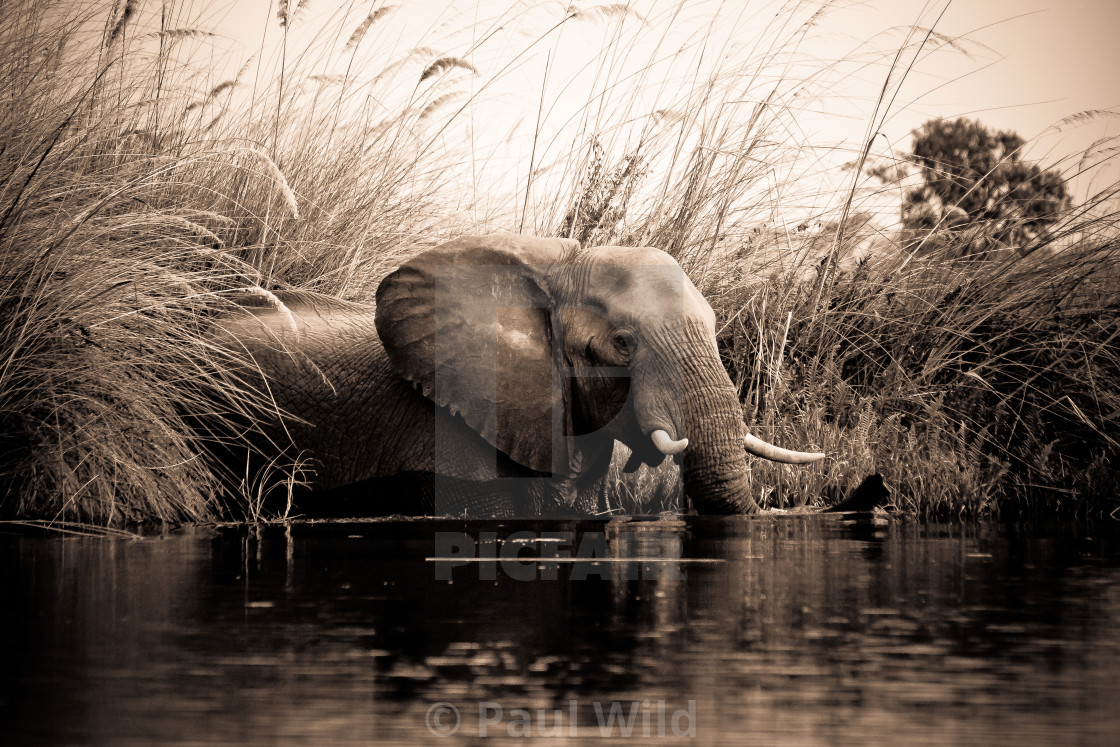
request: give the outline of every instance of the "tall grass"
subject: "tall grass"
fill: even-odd
[[[820,303],[814,303],[810,283],[780,295],[781,283],[773,283],[743,302],[741,323],[732,325],[726,342],[734,374],[743,382],[748,408],[761,434],[794,443],[812,443],[834,455],[818,473],[761,464],[754,473],[763,485],[776,485],[796,495],[817,495],[855,475],[879,471],[897,488],[903,505],[922,514],[948,515],[1018,512],[1026,507],[1097,513],[1113,511],[1118,457],[1115,423],[1118,403],[1120,292],[1116,242],[1089,239],[1053,252],[1044,247],[1000,260],[965,260],[934,255],[892,260],[874,258],[827,281]],[[788,332],[780,312],[793,312]]]
[[[497,229],[571,236],[586,242],[658,246],[677,257],[718,312],[722,350],[754,432],[770,441],[831,454],[821,469],[751,464],[759,501],[780,506],[829,500],[874,470],[883,473],[901,506],[921,514],[984,514],[1031,509],[1108,513],[1115,509],[1120,372],[1115,186],[1099,191],[1053,231],[998,257],[969,257],[938,240],[919,250],[873,208],[885,197],[866,174],[872,144],[908,67],[935,46],[954,49],[962,43],[915,26],[888,55],[821,61],[803,56],[800,45],[836,4],[791,5],[765,22],[741,49],[713,22],[681,42],[669,32],[687,21],[685,4],[648,19],[623,3],[573,9],[518,7],[402,49],[393,5],[330,15],[318,35],[308,31],[303,4],[284,4],[281,17],[267,19],[278,47],[264,45],[214,79],[199,59],[218,42],[210,29],[187,22],[190,7],[166,3],[156,12],[122,1],[64,13],[32,0],[16,0],[0,32],[0,145],[0,421],[5,452],[3,514],[110,524],[259,515],[263,481],[297,479],[290,469],[264,476],[223,474],[193,426],[200,415],[229,435],[257,429],[278,440],[269,398],[238,377],[243,361],[207,337],[208,320],[238,298],[295,286],[360,300],[407,254],[456,234]],[[800,121],[845,74],[882,68],[881,100],[867,103],[868,139],[842,154],[851,168],[839,173],[831,150],[798,135]],[[658,510],[676,502],[680,488],[661,471],[616,477],[616,500],[630,509]],[[534,110],[508,133],[486,133],[510,95],[503,82],[519,71],[533,76]],[[565,34],[576,26],[603,39],[573,80],[555,73]],[[522,28],[520,47],[491,49],[506,28]]]
[[[0,427],[3,435],[2,514],[107,524],[198,520],[223,513],[252,514],[264,475],[231,476],[211,457],[194,423],[200,417],[217,431],[232,435],[265,428],[276,416],[268,397],[239,378],[238,352],[217,347],[208,334],[209,320],[244,293],[291,283],[334,291],[343,290],[371,264],[388,261],[386,250],[421,237],[433,211],[421,208],[431,195],[419,162],[350,128],[328,143],[318,129],[295,135],[265,118],[227,129],[219,101],[243,76],[200,90],[175,77],[171,47],[210,36],[200,29],[167,27],[171,4],[166,4],[157,29],[136,29],[138,4],[91,5],[81,13],[27,0],[6,6],[0,37],[0,129]],[[275,117],[295,121],[282,97]]]

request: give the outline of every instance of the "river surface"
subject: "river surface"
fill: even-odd
[[[984,525],[926,525],[891,519],[848,521],[832,516],[788,516],[757,519],[683,518],[602,522],[387,521],[191,528],[139,539],[47,535],[0,527],[2,618],[0,689],[0,744],[254,743],[259,744],[482,743],[482,736],[510,742],[529,736],[558,744],[608,740],[708,744],[1117,744],[1120,725],[1120,522],[1050,530]]]

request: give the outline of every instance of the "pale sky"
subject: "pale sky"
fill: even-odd
[[[801,140],[846,158],[858,151],[866,136],[875,100],[883,86],[890,52],[904,44],[905,28],[936,24],[936,31],[893,101],[890,114],[882,124],[876,150],[907,149],[910,131],[930,118],[968,115],[996,128],[1008,128],[1037,143],[1027,155],[1047,161],[1080,152],[1105,135],[1120,135],[1120,3],[1115,0],[986,0],[923,2],[919,0],[846,0],[806,31],[798,47],[800,59],[783,72],[797,80],[846,56],[851,62],[841,65],[796,122]],[[559,136],[586,103],[597,79],[587,63],[604,45],[619,18],[604,11],[597,20],[568,24],[537,41],[563,14],[569,3],[504,0],[374,0],[292,0],[291,7],[304,6],[289,28],[289,66],[305,38],[315,38],[313,50],[301,63],[306,74],[339,72],[340,50],[359,21],[378,7],[397,6],[376,24],[376,37],[362,42],[363,62],[375,71],[415,46],[430,46],[436,55],[465,56],[480,70],[462,83],[475,93],[481,85],[501,106],[472,114],[466,136],[481,143],[489,135],[488,158],[509,158],[513,171],[523,169],[542,98],[545,65],[550,69],[544,94],[549,115],[537,141],[568,142]],[[787,38],[799,24],[775,26],[774,19],[784,4],[775,0],[636,0],[630,4],[642,17],[622,19],[622,28],[635,40],[628,56],[610,61],[615,71],[648,65],[658,42],[661,56],[692,43],[691,51],[677,59],[690,70],[741,55],[762,56],[775,38]],[[267,60],[280,38],[275,0],[237,0],[192,8],[193,24],[221,34],[212,53],[215,66],[235,69],[263,46]],[[1113,112],[1056,128],[1062,119],[1086,110]],[[605,3],[575,2],[590,18]],[[860,52],[877,51],[879,63],[860,66],[854,61],[873,58]],[[675,94],[671,86],[658,88],[658,102]],[[1115,168],[1095,180],[1117,181]],[[325,40],[336,47],[334,57],[322,50]],[[536,154],[535,166],[557,154]],[[702,59],[697,40],[708,36]],[[506,71],[502,67],[517,54],[517,62]]]
[[[1116,35],[1120,28],[1120,2],[1109,0],[976,0],[952,3],[938,27],[944,33],[964,36],[991,49],[988,53],[981,49],[975,62],[960,58],[952,71],[957,77],[912,105],[913,114],[898,117],[903,131],[928,115],[949,117],[963,114],[975,117],[993,127],[1012,129],[1029,140],[1055,130],[1049,129],[1066,117],[1086,110],[1110,110],[1116,114],[1080,128],[1066,125],[1061,136],[1047,138],[1039,144],[1063,152],[1086,147],[1099,137],[1120,134],[1120,46]]]
[[[915,105],[925,115],[975,114],[993,126],[1017,128],[1023,136],[1032,136],[1069,114],[1091,109],[1120,109],[1120,3],[1115,0],[975,0],[933,4],[911,0],[870,0],[838,10],[819,35],[846,34],[856,41],[896,25],[933,22],[941,7],[949,6],[935,28],[943,34],[962,38],[977,58],[973,62],[963,59],[948,72],[958,78],[926,96]],[[388,22],[407,26],[413,34],[438,27],[439,23],[471,20],[471,5],[481,17],[518,4],[515,0],[484,0],[478,3],[431,0],[361,3],[336,0],[310,0],[299,22],[308,26],[342,8],[354,6],[360,17],[363,7],[400,6]],[[241,43],[248,52],[256,51],[267,22],[275,26],[276,0],[231,0],[201,14],[213,29]],[[736,16],[738,5],[770,6],[778,4],[728,0],[689,3],[693,17],[705,18],[714,11],[728,17]],[[652,23],[676,2],[633,2]],[[564,3],[531,2],[521,4],[562,7]],[[572,3],[580,8],[595,8],[596,2]],[[469,8],[465,16],[457,10]]]

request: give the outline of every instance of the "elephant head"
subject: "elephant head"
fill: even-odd
[[[736,391],[722,364],[716,346],[714,312],[677,263],[658,249],[610,246],[583,249],[573,240],[501,236],[459,239],[419,255],[388,276],[377,290],[376,327],[395,370],[433,401],[458,415],[491,445],[528,469],[562,478],[577,477],[591,469],[605,469],[615,438],[634,452],[628,469],[642,462],[655,465],[671,454],[681,462],[686,493],[701,513],[748,513],[758,510],[747,481],[747,451],[769,459],[794,463],[814,461],[824,455],[781,450],[748,434]]]

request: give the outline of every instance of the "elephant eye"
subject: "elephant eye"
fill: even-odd
[[[628,364],[635,345],[634,337],[630,333],[623,331],[619,331],[614,334],[611,339],[612,344],[617,354]]]
[[[588,342],[585,352],[587,359],[604,365],[620,366],[629,364],[630,356],[633,346],[633,338],[626,332],[617,332],[607,337],[593,336]]]

